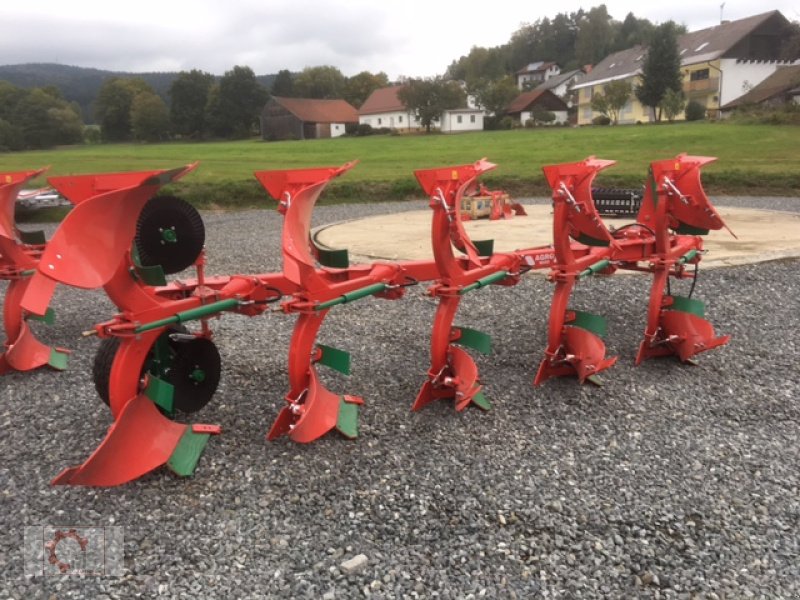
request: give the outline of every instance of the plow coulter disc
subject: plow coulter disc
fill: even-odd
[[[145,267],[160,265],[165,274],[177,273],[192,265],[200,254],[205,240],[205,231],[203,221],[197,210],[187,202],[175,196],[158,196],[149,200],[142,210],[137,221],[136,234],[134,240],[141,264]]]

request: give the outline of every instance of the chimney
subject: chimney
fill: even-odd
[[[587,74],[591,73],[593,66],[592,64],[587,64],[582,67],[582,70]]]

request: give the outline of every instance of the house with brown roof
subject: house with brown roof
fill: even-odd
[[[358,111],[345,100],[336,99],[332,100],[324,99],[290,98],[273,96],[265,105],[260,116],[262,140],[308,139],[331,138],[344,135],[346,124],[358,124]]]
[[[512,101],[507,110],[507,114],[523,125],[533,118],[534,113],[538,111],[543,111],[552,112],[556,117],[554,123],[564,123],[568,121],[568,107],[564,100],[555,95],[552,91],[545,89],[537,89],[521,93]]]
[[[387,128],[406,131],[419,129],[420,124],[413,112],[408,110],[399,98],[397,93],[405,86],[398,85],[375,89],[358,110],[358,124],[367,124],[374,128]]]
[[[521,90],[534,88],[547,81],[551,78],[560,74],[560,67],[554,62],[537,61],[537,62],[530,63],[515,73],[517,86]]]
[[[724,22],[719,25],[679,36],[678,41],[683,77],[683,90],[687,100],[694,100],[705,106],[710,117],[719,117],[720,107],[737,98],[762,81],[780,66],[793,64],[781,58],[790,36],[789,22],[778,10],[733,21]],[[603,93],[603,86],[611,81],[628,80],[635,87],[639,82],[647,47],[636,46],[608,56],[592,68],[591,72],[579,79],[572,88],[578,92],[578,125],[589,124],[596,115],[591,108],[591,99],[594,93]],[[648,108],[642,106],[633,95],[620,114],[619,123],[645,122],[654,119]]]
[[[366,100],[358,111],[360,124],[366,124],[376,128],[387,128],[403,131],[419,130],[422,126],[413,111],[409,111],[400,99],[398,93],[404,86],[398,85],[376,89]],[[456,109],[445,110],[440,118],[435,121],[435,126],[444,133],[451,133],[465,131],[483,130],[484,120],[484,110],[468,106]]]
[[[760,83],[738,98],[722,106],[723,114],[744,106],[753,105],[776,107],[789,103],[800,104],[800,65],[782,66]]]

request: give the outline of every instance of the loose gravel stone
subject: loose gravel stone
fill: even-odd
[[[58,317],[54,325],[32,324],[45,342],[73,349],[67,372],[14,373],[0,377],[0,526],[0,596],[11,598],[175,597],[370,598],[800,598],[800,472],[800,344],[797,340],[800,260],[702,271],[694,295],[707,303],[707,314],[719,334],[732,334],[730,345],[700,356],[697,368],[661,358],[632,366],[646,319],[648,277],[594,278],[577,286],[573,306],[608,318],[607,352],[620,357],[599,388],[556,379],[536,388],[530,384],[544,349],[552,286],[541,276],[529,275],[513,288],[492,287],[464,297],[456,323],[485,331],[493,337],[494,354],[476,357],[493,411],[455,413],[451,404],[437,402],[414,414],[409,409],[427,370],[429,334],[436,306],[419,285],[396,302],[372,298],[331,310],[322,328],[319,341],[351,352],[352,376],[320,373],[332,391],[364,396],[358,441],[350,442],[331,434],[311,445],[263,441],[287,390],[286,364],[293,319],[275,313],[252,319],[230,314],[211,322],[224,364],[216,398],[193,420],[223,425],[223,434],[211,440],[193,477],[181,480],[163,469],[130,484],[111,489],[51,488],[48,481],[66,466],[83,461],[103,437],[112,419],[92,389],[91,370],[97,340],[81,338],[80,332],[116,312],[103,293],[59,287],[53,302]],[[113,524],[124,528],[124,576],[116,578],[23,577],[23,527],[47,525],[100,526]],[[205,214],[209,274],[270,272],[280,270],[280,216],[273,210]],[[314,215],[317,224],[424,207],[422,202],[321,206]],[[723,198],[715,203],[799,211],[800,199]],[[370,557],[368,567],[346,574],[341,563],[358,552]]]
[[[360,554],[341,563],[340,568],[345,575],[349,575],[357,572],[364,568],[368,564],[368,560],[367,556],[363,554]]]

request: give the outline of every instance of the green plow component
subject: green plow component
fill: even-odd
[[[55,321],[55,313],[52,308],[48,308],[44,315],[36,315],[32,314],[28,316],[28,320],[33,320],[43,322],[48,325],[53,325]]]
[[[325,249],[317,247],[317,258],[320,265],[333,268],[345,268],[350,267],[348,249]]]
[[[478,255],[482,257],[490,257],[493,253],[494,243],[494,239],[490,239],[486,240],[473,240],[473,243],[478,252]]]
[[[194,471],[201,455],[209,439],[210,435],[206,433],[195,433],[189,425],[184,433],[172,454],[167,463],[168,467],[179,476],[186,477],[190,476]]]
[[[679,296],[670,296],[672,299],[672,304],[664,308],[667,310],[673,310],[693,314],[701,318],[705,318],[705,306],[702,301],[690,298]]]
[[[134,278],[138,278],[147,285],[154,286],[163,286],[167,284],[165,273],[160,265],[144,266],[141,263],[137,247],[134,243],[131,252],[131,258],[134,265],[130,272]],[[171,229],[170,231],[174,234]]]
[[[488,411],[492,409],[492,405],[491,403],[482,392],[478,392],[474,397],[473,395],[472,402],[475,404],[481,409],[485,411]]]
[[[155,404],[171,415],[174,410],[174,386],[171,384],[151,374],[148,381],[148,385],[145,391],[145,395]]]
[[[347,402],[340,396],[340,402],[338,418],[336,427],[339,432],[346,437],[352,439],[358,437],[358,404]]]
[[[584,329],[600,337],[604,337],[607,332],[607,322],[605,318],[599,315],[582,311],[573,311],[575,314],[575,319],[571,322],[566,324],[568,325]]]
[[[381,292],[387,290],[387,284],[381,283],[376,283],[344,294],[338,297],[328,301],[322,302],[313,307],[315,311],[327,309],[337,305],[355,301]]]
[[[325,345],[317,344],[322,353],[318,363],[333,369],[345,375],[350,375],[351,371],[351,358],[348,352]]]
[[[473,283],[466,286],[458,291],[459,295],[463,295],[467,293],[505,279],[508,275],[508,271],[502,270],[487,276],[478,280]]]
[[[491,354],[492,346],[491,337],[487,334],[478,330],[464,327],[453,328],[460,333],[459,337],[453,341],[455,343],[473,349],[485,355]]]
[[[49,366],[55,369],[60,370],[66,370],[68,361],[68,355],[55,349],[51,349],[50,357],[48,363]]]
[[[24,244],[31,245],[42,245],[46,244],[46,237],[44,231],[40,230],[32,231],[23,231],[19,230],[18,233],[20,241]]]
[[[235,308],[239,305],[239,301],[235,299],[227,299],[199,306],[195,308],[180,312],[172,316],[139,326],[133,332],[139,334],[169,325],[203,318],[210,315]]]
[[[595,274],[607,268],[612,263],[607,259],[603,259],[593,264],[578,274],[578,280]]]
[[[678,259],[677,264],[682,265],[692,260],[699,254],[698,250],[694,249],[688,252],[684,255]]]

